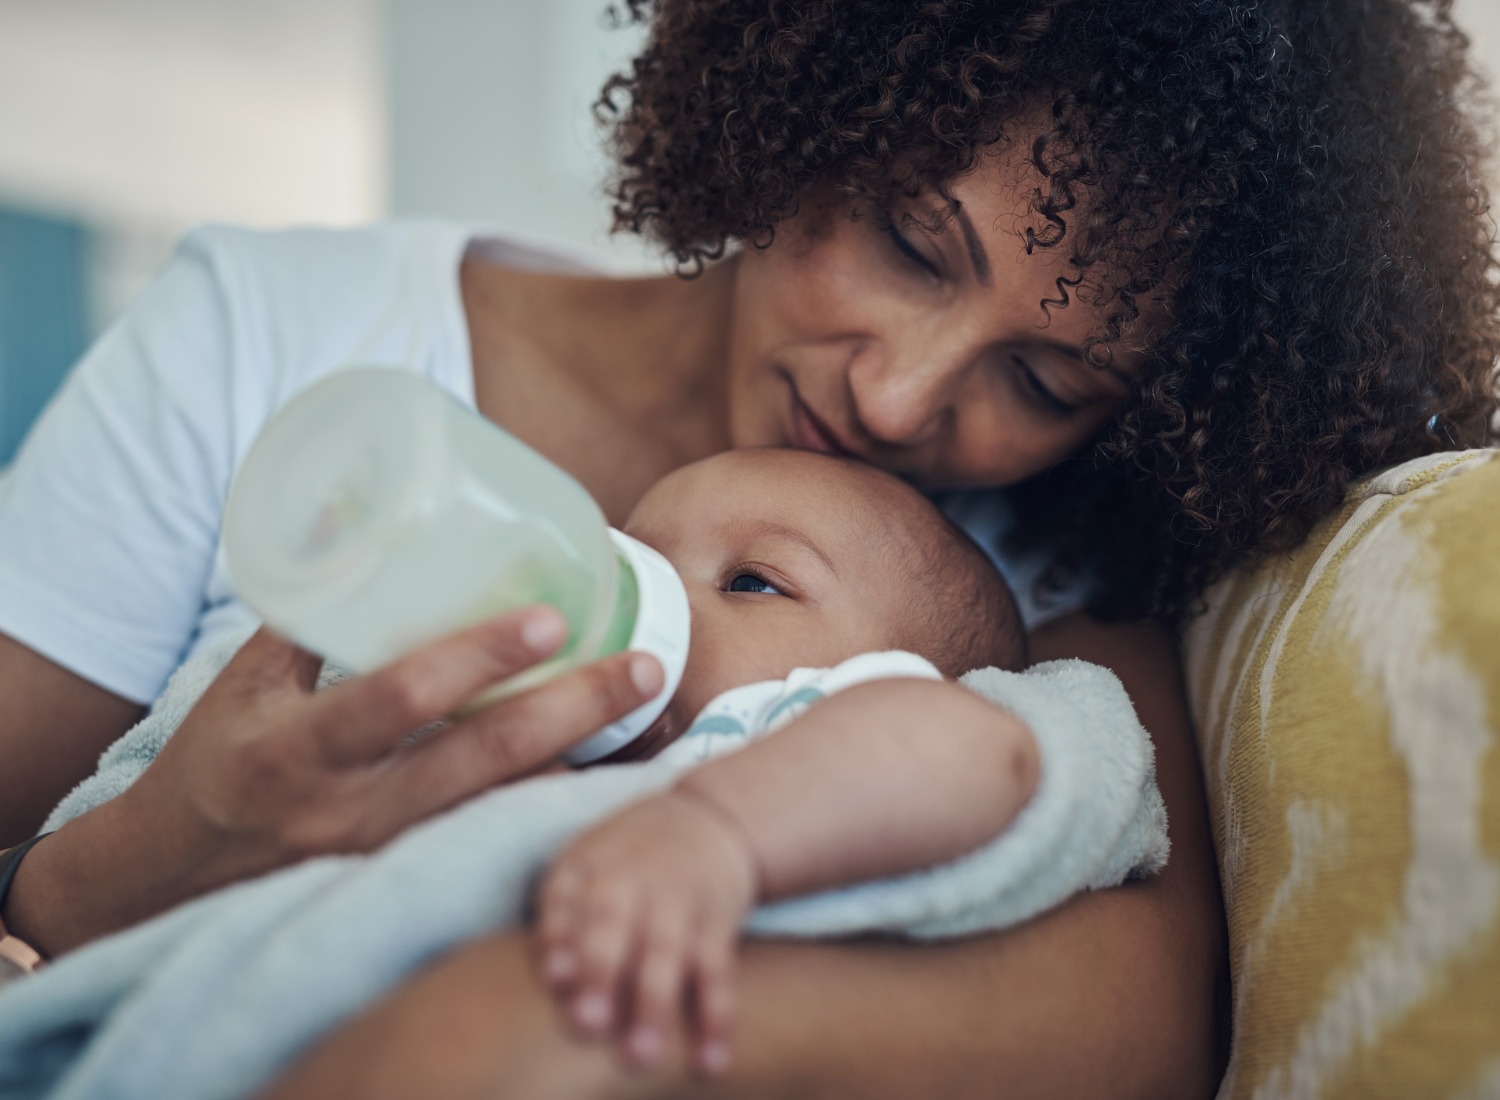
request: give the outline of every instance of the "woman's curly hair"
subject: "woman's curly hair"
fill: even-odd
[[[1446,0],[662,0],[625,0],[630,18],[650,21],[650,40],[629,71],[608,82],[598,111],[613,128],[615,226],[652,236],[689,272],[738,243],[764,246],[814,185],[890,206],[898,196],[947,188],[1023,118],[1036,178],[1027,248],[1066,249],[1070,270],[1050,308],[1083,290],[1106,318],[1084,350],[1101,367],[1149,298],[1162,300],[1168,320],[1124,410],[1094,447],[1009,492],[1022,512],[1022,530],[1056,550],[1052,582],[1081,572],[1098,579],[1097,613],[1175,619],[1192,609],[1206,585],[1239,560],[1295,547],[1359,474],[1428,452],[1491,442],[1500,333],[1500,283],[1474,104],[1483,94]]]

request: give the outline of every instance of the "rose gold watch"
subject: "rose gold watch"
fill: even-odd
[[[44,966],[44,959],[36,949],[24,941],[8,933],[2,921],[0,921],[0,988],[10,981],[32,973]]]

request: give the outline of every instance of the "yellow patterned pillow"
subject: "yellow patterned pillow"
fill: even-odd
[[[1229,918],[1235,1029],[1230,1068],[1220,1098],[1343,1097],[1500,1098],[1500,461],[1491,450],[1433,455],[1386,472],[1365,483],[1293,554],[1228,578],[1209,593],[1210,611],[1191,625],[1184,641],[1189,685],[1207,780]]]

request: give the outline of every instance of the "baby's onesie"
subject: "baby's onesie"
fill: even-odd
[[[686,765],[696,764],[738,748],[783,727],[823,698],[859,683],[882,679],[909,677],[941,681],[943,675],[925,658],[901,650],[861,654],[830,669],[796,668],[783,680],[762,681],[726,690],[706,705],[683,735],[659,754],[659,758]]]

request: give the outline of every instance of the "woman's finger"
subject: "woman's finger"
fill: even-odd
[[[520,695],[504,699],[430,737],[401,758],[383,780],[383,804],[402,817],[401,824],[420,819],[504,781],[531,772],[557,757],[572,745],[647,701],[660,690],[663,675],[659,662],[644,654],[618,654],[549,682]]]
[[[310,694],[315,686],[323,663],[322,658],[304,649],[267,627],[260,627],[238,650],[217,679],[227,685],[259,692],[264,690],[289,687],[301,694]]]
[[[566,622],[555,609],[540,606],[524,609],[478,625],[424,647],[375,672],[338,684],[318,697],[314,726],[325,760],[336,768],[372,761],[392,751],[411,731],[454,712],[486,687],[526,669],[556,651],[566,638]]]
[[[514,697],[501,700],[465,720],[463,725],[481,738],[497,740],[516,747],[532,767],[556,756],[574,744],[643,704],[660,692],[664,677],[660,662],[646,653],[624,653],[597,661]]]

